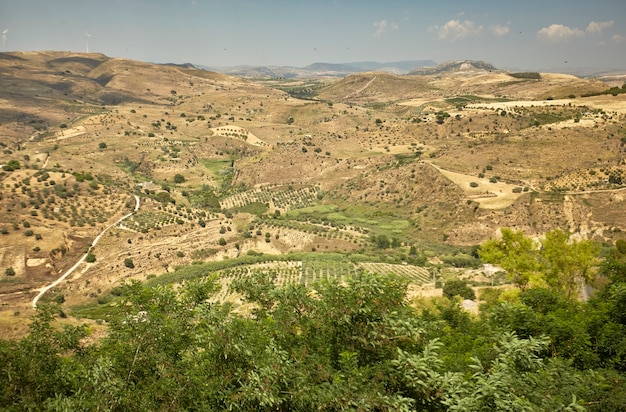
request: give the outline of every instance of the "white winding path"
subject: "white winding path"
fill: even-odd
[[[357,95],[363,91],[372,84],[377,77],[378,76],[375,76],[362,87],[356,91],[345,96],[344,99],[346,99]]]
[[[37,304],[39,300],[47,291],[61,283],[64,280],[78,268],[83,262],[86,258],[89,252],[88,251],[67,271],[53,283],[43,288],[40,292],[33,300],[32,304],[35,309],[37,308]],[[112,224],[106,227],[94,240],[90,248],[90,249],[96,246],[96,245],[103,235],[112,227],[118,224],[129,217],[133,215],[139,208],[140,204],[140,200],[138,196],[134,195],[136,203],[133,212],[128,213]]]

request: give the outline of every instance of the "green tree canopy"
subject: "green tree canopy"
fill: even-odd
[[[513,281],[523,290],[530,286],[548,286],[563,293],[570,298],[575,298],[582,284],[593,279],[600,263],[598,256],[600,248],[593,242],[588,240],[577,241],[571,238],[570,234],[559,229],[554,230],[546,233],[544,238],[535,240],[525,236],[522,231],[513,231],[508,228],[502,228],[502,238],[487,241],[479,249],[479,256],[484,262],[498,265],[507,271],[509,278]]]
[[[576,296],[582,283],[591,281],[595,275],[596,269],[599,264],[598,256],[600,248],[590,240],[574,241],[568,232],[557,229],[547,233],[541,242],[540,261],[543,267],[544,278],[549,286],[561,291],[571,298]]]
[[[203,410],[276,411],[348,410],[379,411],[583,411],[621,411],[626,405],[626,389],[623,367],[625,340],[619,316],[624,294],[615,288],[604,302],[595,300],[593,305],[573,301],[549,289],[522,291],[520,304],[499,304],[480,317],[469,316],[454,302],[443,298],[421,307],[408,304],[406,282],[395,277],[361,274],[347,279],[326,281],[308,288],[300,284],[277,285],[272,275],[261,274],[238,281],[232,286],[245,300],[243,307],[218,303],[215,297],[219,287],[217,274],[177,285],[145,287],[136,280],[116,289],[117,301],[106,310],[106,334],[95,342],[87,343],[88,327],[58,327],[54,317],[60,308],[41,306],[31,325],[31,333],[19,341],[0,341],[0,410],[169,411]]]
[[[478,251],[480,257],[484,262],[496,264],[504,269],[508,274],[510,279],[523,290],[527,287],[532,278],[535,278],[538,274],[540,267],[537,257],[538,246],[532,239],[525,237],[522,231],[514,231],[508,228],[501,228],[502,238],[490,240],[484,243]]]

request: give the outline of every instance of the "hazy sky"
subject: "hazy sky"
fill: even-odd
[[[626,0],[496,0],[466,1],[439,0],[105,0],[0,0],[0,32],[9,29],[2,37],[4,51],[56,50],[101,52],[109,56],[161,63],[192,63],[210,66],[251,65],[288,65],[301,67],[317,62],[339,63],[361,61],[433,60],[437,62],[459,59],[485,60],[500,68],[545,69],[564,67],[601,67],[626,69]]]

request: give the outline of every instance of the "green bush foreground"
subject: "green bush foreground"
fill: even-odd
[[[614,250],[602,270],[611,283],[587,303],[579,302],[556,289],[525,288],[515,300],[485,304],[479,317],[461,310],[457,300],[443,298],[410,304],[406,300],[406,283],[398,278],[367,274],[349,278],[346,284],[332,281],[317,284],[313,290],[297,284],[277,286],[271,277],[260,275],[239,279],[231,286],[249,301],[248,312],[209,301],[218,289],[215,275],[188,281],[178,289],[170,285],[149,287],[136,282],[124,285],[107,325],[108,334],[94,344],[85,344],[88,326],[55,327],[55,307],[41,307],[32,322],[30,334],[19,341],[0,341],[0,407],[4,410],[110,410],[115,411],[194,410],[305,411],[318,410],[407,411],[414,410],[437,411],[617,411],[626,408],[626,315],[626,251]]]

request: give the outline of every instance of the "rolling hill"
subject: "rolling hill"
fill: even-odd
[[[81,264],[78,271],[49,295],[74,306],[100,299],[123,279],[145,279],[178,273],[176,269],[197,262],[235,262],[239,259],[285,259],[300,252],[298,263],[285,264],[286,272],[331,252],[357,255],[371,261],[436,263],[455,256],[468,256],[472,248],[497,234],[500,227],[513,227],[535,237],[555,228],[563,228],[580,237],[608,243],[624,237],[626,232],[625,199],[626,100],[624,94],[583,97],[609,88],[603,81],[549,73],[520,74],[499,70],[487,63],[457,62],[403,76],[375,70],[329,79],[273,78],[245,79],[188,66],[150,64],[95,54],[42,52],[0,54],[0,99],[1,171],[0,269],[15,272],[0,281],[1,323],[16,327],[13,312],[28,313],[35,290],[63,273],[88,251],[96,260]],[[140,197],[140,207],[126,222],[111,227],[93,249],[92,239],[135,207],[134,196]]]

